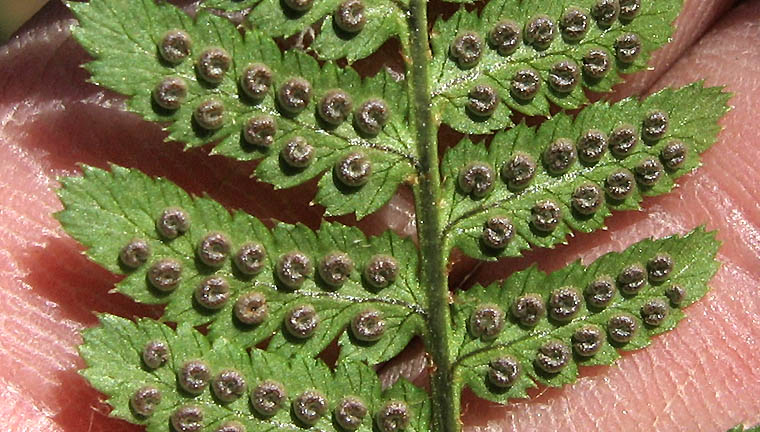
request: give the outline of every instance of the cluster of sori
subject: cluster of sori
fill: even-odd
[[[580,43],[586,36],[592,17],[601,28],[607,28],[619,20],[625,23],[632,21],[641,11],[641,0],[598,0],[589,12],[577,7],[568,7],[557,22],[545,15],[536,15],[523,25],[511,20],[500,21],[488,32],[486,45],[481,35],[473,31],[463,32],[454,39],[449,48],[449,54],[461,69],[474,68],[482,58],[484,49],[487,44],[500,55],[505,57],[514,54],[523,44],[539,51],[546,50],[556,38],[558,31],[564,41],[570,44]],[[593,81],[603,79],[611,69],[611,55],[603,48],[590,48],[583,56],[581,66],[572,60],[560,60],[551,66],[547,80],[550,89],[559,95],[571,93],[578,84],[582,74],[586,79]],[[489,84],[477,84],[468,93],[467,109],[475,117],[488,117],[494,113],[499,103],[498,91]],[[512,97],[521,102],[529,102],[538,94],[542,81],[540,74],[534,69],[527,67],[516,71],[512,77],[509,90]],[[632,64],[642,52],[642,41],[638,34],[628,32],[620,35],[614,42],[615,59],[623,65]]]
[[[480,304],[471,313],[469,321],[470,335],[485,341],[496,341],[510,318],[515,324],[527,329],[535,328],[544,318],[557,325],[567,324],[579,315],[584,302],[591,313],[600,313],[610,306],[618,290],[624,298],[634,298],[647,283],[661,284],[667,282],[674,269],[673,259],[667,254],[658,254],[648,261],[646,265],[634,264],[623,268],[616,277],[602,276],[595,279],[582,292],[573,286],[560,287],[552,291],[545,301],[540,294],[525,294],[515,299],[510,308],[511,317],[497,304]],[[664,323],[670,312],[670,307],[677,307],[682,304],[686,294],[685,288],[677,284],[672,284],[663,291],[669,302],[657,297],[644,301],[639,310],[639,318],[624,312],[610,314],[605,326],[608,340],[615,346],[623,346],[635,338],[641,322],[649,328],[656,328]],[[571,362],[573,353],[580,358],[590,358],[600,352],[605,340],[604,331],[601,326],[594,324],[580,325],[573,333],[569,342],[556,339],[549,340],[537,348],[534,364],[537,371],[547,374],[558,374]],[[522,372],[519,361],[510,354],[491,360],[487,374],[487,381],[496,388],[507,389],[516,383]]]
[[[666,170],[673,171],[681,167],[687,159],[687,147],[683,142],[673,139],[660,150],[660,158],[646,157],[633,167],[633,172],[622,167],[609,173],[601,186],[589,181],[576,187],[570,198],[571,209],[580,216],[590,217],[602,207],[605,193],[608,199],[614,202],[620,202],[631,196],[637,183],[641,188],[650,188],[656,185]],[[622,160],[631,155],[640,140],[636,126],[624,124],[608,133],[595,129],[586,130],[575,142],[569,138],[560,138],[548,144],[541,156],[543,165],[547,173],[552,176],[560,176],[568,172],[576,162],[587,167],[598,163],[608,150],[616,160]],[[475,199],[486,198],[496,186],[497,175],[493,166],[485,162],[472,162],[460,170],[458,180],[459,190]],[[537,174],[538,162],[529,154],[518,152],[502,163],[499,173],[504,184],[511,192],[519,193],[528,188]],[[550,233],[558,226],[563,217],[560,205],[553,200],[544,199],[536,202],[531,210],[531,227],[538,232]],[[486,222],[482,235],[483,244],[492,249],[504,249],[514,236],[514,228],[511,220],[505,216],[494,216]],[[669,120],[666,112],[654,109],[643,118],[641,126],[641,137],[644,142],[651,145],[657,143],[667,133]]]
[[[228,236],[220,232],[210,232],[201,238],[196,247],[196,258],[205,268],[218,269],[231,257],[235,269],[244,277],[252,277],[263,271],[268,263],[267,252],[263,244],[256,242],[245,242],[230,256],[233,248]],[[281,255],[274,261],[274,273],[277,284],[284,291],[298,290],[308,278],[314,278],[314,266],[310,257],[299,251],[292,251]],[[325,287],[332,290],[340,288],[349,278],[355,267],[354,261],[347,253],[337,251],[324,255],[316,264],[316,275]],[[201,280],[194,292],[194,301],[207,312],[222,309],[232,297],[230,286],[225,277],[213,275]],[[384,254],[378,254],[371,257],[364,266],[362,277],[368,288],[378,290],[388,287],[398,278],[399,264],[394,257]],[[170,293],[178,287],[182,279],[183,267],[181,262],[174,258],[162,258],[150,264],[147,273],[147,283],[151,288],[164,293]],[[270,316],[266,295],[258,291],[251,291],[238,296],[233,309],[237,321],[244,325],[259,325]],[[289,334],[298,339],[306,339],[313,335],[321,321],[316,310],[311,304],[302,304],[293,308],[285,314],[283,325]],[[355,315],[351,322],[352,335],[359,341],[370,342],[379,340],[385,332],[386,323],[381,312],[375,309],[369,308]],[[190,227],[190,217],[186,211],[178,207],[168,207],[156,218],[156,230],[164,240],[170,241],[186,233]],[[134,238],[120,250],[119,257],[121,264],[127,268],[133,270],[145,265],[151,258],[151,249],[147,240]]]
[[[312,426],[328,413],[330,404],[326,396],[317,390],[306,390],[290,398],[283,383],[268,379],[261,380],[248,391],[249,380],[242,372],[232,369],[223,369],[214,374],[211,368],[205,361],[197,359],[184,362],[176,372],[178,387],[186,394],[192,397],[200,396],[210,388],[215,400],[223,404],[232,403],[249,393],[250,406],[257,416],[268,419],[283,409],[289,399],[293,416],[305,426]],[[358,430],[370,413],[367,404],[357,396],[346,396],[334,404],[333,419],[344,431]],[[380,432],[395,432],[405,429],[410,423],[410,410],[406,403],[392,399],[381,405],[373,417]],[[170,422],[174,431],[193,432],[200,431],[204,424],[204,410],[201,404],[190,404],[181,405],[170,414]],[[154,414],[162,399],[162,391],[155,386],[142,386],[130,397],[130,407],[139,417],[147,418]],[[166,366],[170,355],[168,344],[159,340],[148,341],[142,351],[142,362],[150,371]],[[243,423],[233,420],[222,423],[214,432],[246,432]]]
[[[327,129],[336,128],[353,116],[353,127],[362,138],[369,139],[378,135],[389,121],[391,114],[390,106],[381,98],[370,98],[355,106],[350,94],[340,89],[330,89],[317,103],[315,114],[320,125]],[[276,89],[274,97],[278,111],[285,117],[294,117],[306,110],[311,103],[313,91],[312,84],[303,77],[295,76],[287,79]],[[252,62],[240,71],[238,84],[240,101],[252,104],[260,103],[270,92],[274,84],[273,72],[266,64]],[[215,86],[221,83],[234,63],[230,55],[224,48],[210,47],[202,51],[196,60],[195,67],[198,79],[206,86]],[[275,117],[262,112],[249,118],[241,127],[241,145],[265,151],[273,145],[278,126]],[[187,99],[189,90],[187,81],[179,76],[165,76],[152,90],[152,100],[159,110],[177,111]],[[360,187],[368,181],[372,171],[371,160],[363,152],[353,152],[337,161],[335,167],[336,178],[344,185],[350,187]],[[181,29],[167,31],[158,43],[158,51],[161,59],[170,67],[179,65],[193,54],[191,35]],[[192,114],[192,122],[203,131],[215,131],[226,125],[226,109],[224,103],[216,97],[211,96],[196,105]],[[313,162],[316,152],[314,146],[301,136],[293,136],[283,147],[280,154],[281,160],[289,169],[300,170],[307,168]],[[346,1],[339,7],[339,11],[352,9],[356,4],[361,5],[359,1]],[[303,3],[304,7],[312,2],[293,2],[295,7]]]

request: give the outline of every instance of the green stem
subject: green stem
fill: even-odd
[[[457,432],[461,430],[459,396],[453,381],[450,353],[450,332],[451,324],[446,266],[438,203],[440,199],[440,176],[435,122],[432,115],[428,67],[431,57],[428,35],[426,0],[412,0],[410,5],[411,25],[411,72],[416,139],[420,161],[418,183],[415,189],[416,218],[420,251],[422,257],[420,278],[423,286],[427,288],[428,306],[428,316],[426,338],[426,345],[434,364],[431,381],[433,416],[433,430],[439,432]]]

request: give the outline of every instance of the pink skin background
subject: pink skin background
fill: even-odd
[[[673,42],[654,55],[653,70],[635,75],[615,92],[614,98],[703,79],[710,85],[724,85],[735,94],[717,144],[704,155],[704,167],[679,181],[680,187],[668,196],[644,200],[643,211],[616,213],[609,221],[608,230],[569,239],[569,245],[527,253],[525,258],[484,265],[460,257],[452,270],[452,287],[503,278],[535,261],[547,271],[576,259],[590,260],[608,251],[621,249],[642,238],[684,232],[702,224],[720,231],[722,266],[707,297],[687,310],[688,317],[675,331],[656,338],[649,349],[627,355],[613,368],[584,368],[579,382],[561,389],[539,390],[529,399],[503,407],[464,397],[464,421],[467,431],[595,430],[650,431],[723,431],[740,422],[760,423],[760,193],[758,163],[760,156],[760,124],[757,120],[760,90],[760,1],[690,0],[679,20]],[[88,58],[69,36],[72,17],[58,1],[52,1],[0,49],[0,331],[0,431],[123,432],[142,429],[110,417],[102,396],[88,387],[76,371],[84,366],[76,351],[80,330],[97,323],[93,312],[159,317],[160,309],[137,304],[109,290],[118,279],[82,256],[82,247],[65,235],[51,214],[61,208],[55,194],[57,176],[76,174],[78,161],[103,167],[109,162],[138,168],[152,175],[168,177],[195,194],[206,193],[227,206],[241,208],[265,220],[303,221],[316,228],[323,209],[309,204],[315,188],[313,183],[287,191],[278,191],[249,177],[253,165],[207,156],[208,148],[183,152],[180,143],[165,144],[160,128],[122,111],[123,98],[86,82],[88,74],[78,66]],[[408,190],[403,191],[381,210],[358,225],[373,234],[389,227],[407,235],[415,232]],[[425,364],[419,346],[413,346],[381,371],[385,380],[402,374],[424,384]]]

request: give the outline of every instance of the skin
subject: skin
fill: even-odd
[[[705,79],[708,85],[724,85],[735,94],[716,145],[704,155],[704,168],[679,180],[680,187],[668,196],[644,200],[642,212],[617,212],[608,222],[609,230],[577,236],[566,246],[527,253],[524,258],[483,265],[456,255],[451,277],[451,287],[466,287],[504,277],[536,261],[543,270],[553,270],[578,257],[587,262],[608,251],[621,249],[642,238],[688,231],[701,224],[720,231],[722,267],[705,299],[687,309],[687,317],[675,331],[656,338],[648,349],[625,355],[616,367],[584,368],[577,383],[561,389],[537,389],[530,398],[504,407],[480,401],[466,393],[463,412],[466,431],[593,430],[723,431],[740,422],[759,423],[760,417],[760,351],[760,302],[756,294],[760,276],[760,190],[755,185],[760,173],[754,161],[760,157],[760,126],[756,120],[760,87],[760,0],[746,1],[736,5],[726,1],[688,1],[673,42],[655,55],[652,71],[634,75],[612,98]],[[77,161],[103,167],[111,162],[169,178],[195,194],[207,193],[227,206],[241,208],[267,221],[275,219],[318,226],[323,208],[307,205],[315,191],[315,183],[280,192],[249,177],[253,165],[207,155],[208,149],[183,152],[180,143],[164,144],[161,129],[121,110],[123,98],[85,82],[88,74],[79,67],[87,56],[67,35],[72,18],[58,2],[52,2],[0,49],[0,217],[0,289],[5,295],[0,307],[0,430],[137,432],[142,429],[109,417],[104,397],[88,387],[76,371],[84,366],[76,351],[80,329],[97,324],[93,311],[158,318],[160,309],[137,304],[120,295],[107,293],[118,279],[82,256],[82,247],[66,235],[50,214],[61,209],[55,194],[57,176],[77,173]],[[386,207],[358,224],[369,233],[376,234],[389,227],[403,234],[415,233],[409,191],[402,191]],[[403,374],[424,385],[426,365],[419,346],[413,346],[380,372],[386,381]],[[374,69],[371,60],[358,63],[363,71]],[[444,133],[442,138],[448,146],[459,138]],[[434,10],[451,10],[436,4]],[[351,224],[351,216],[339,219]]]

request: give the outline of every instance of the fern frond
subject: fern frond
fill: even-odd
[[[361,314],[367,311],[376,311],[385,331],[375,341],[363,341],[348,330],[340,340],[342,357],[377,363],[391,358],[404,348],[410,339],[421,332],[426,300],[417,281],[417,253],[413,244],[391,233],[368,239],[356,228],[326,222],[315,232],[302,225],[279,224],[269,231],[258,219],[241,212],[230,213],[219,204],[207,198],[194,198],[164,178],[155,180],[139,172],[115,166],[109,171],[84,166],[84,177],[64,177],[59,194],[65,209],[56,215],[67,232],[87,247],[88,256],[108,270],[126,276],[116,287],[117,291],[143,303],[167,304],[163,320],[198,325],[209,324],[211,338],[222,337],[241,346],[253,346],[273,336],[268,348],[285,356],[314,355],[320,352]],[[294,311],[303,306],[314,307],[317,323],[307,337],[295,337],[285,324]],[[183,211],[188,222],[186,231],[168,239],[158,228],[167,209]],[[396,267],[393,278],[388,279],[384,287],[368,279],[377,257],[392,261]],[[174,262],[178,267],[173,286],[157,286],[151,279],[152,272],[165,262]],[[129,265],[123,254],[126,247],[144,241],[148,252],[142,261]],[[260,254],[248,254],[249,264],[256,260],[256,268],[247,270],[238,263],[238,257],[250,244],[259,247]],[[238,309],[255,311],[257,303],[266,312],[259,322],[248,322]],[[309,261],[305,268],[299,270],[297,261],[287,259],[297,254]],[[209,264],[203,257],[210,251],[218,254],[218,263]],[[220,292],[216,303],[203,303],[204,288],[207,296]],[[337,256],[341,260],[332,267],[325,267],[326,260]],[[251,294],[261,295],[258,302],[249,303]],[[331,271],[335,271],[336,280],[325,282]],[[283,279],[282,272],[289,272],[291,279]],[[209,238],[216,241],[204,246]]]
[[[631,98],[612,104],[602,101],[591,105],[574,117],[561,112],[535,129],[522,124],[505,132],[497,133],[488,148],[465,139],[446,153],[442,165],[444,192],[443,212],[444,232],[448,243],[473,257],[487,260],[502,256],[515,256],[532,246],[549,247],[565,241],[567,235],[575,231],[590,232],[603,227],[612,210],[638,209],[643,197],[665,194],[675,186],[674,180],[699,167],[701,154],[714,142],[720,129],[718,121],[727,110],[729,94],[716,87],[707,88],[698,83],[678,89],[665,89],[640,101]],[[487,190],[483,197],[476,197],[462,189],[460,177],[473,163],[485,166],[490,174]],[[494,232],[488,225],[492,218],[508,221],[509,229],[502,229],[503,242],[495,247],[483,237]],[[647,136],[647,120],[662,113],[666,116],[664,132],[655,139]],[[552,213],[541,206],[550,202]],[[587,194],[577,193],[585,187]]]
[[[455,373],[480,397],[504,404],[508,399],[527,397],[525,390],[539,384],[556,387],[571,383],[577,379],[579,366],[610,365],[619,358],[618,351],[638,350],[649,345],[652,337],[672,329],[684,316],[682,309],[704,296],[708,289],[708,283],[719,267],[715,258],[719,244],[714,234],[701,228],[686,235],[638,242],[622,252],[604,255],[588,266],[575,262],[548,275],[534,266],[514,274],[504,281],[485,287],[477,286],[459,295],[454,307],[454,334],[457,341],[452,352]],[[495,305],[503,314],[503,329],[493,338],[476,337],[473,333],[473,319],[483,306],[491,308]],[[663,277],[662,266],[664,260],[670,260],[671,265]],[[557,352],[546,349],[547,345],[558,342],[560,347]],[[500,374],[501,380],[488,377]],[[555,368],[547,372],[547,363]],[[633,327],[619,327],[621,322]],[[635,285],[626,285],[635,278]]]
[[[409,431],[423,432],[428,430],[429,404],[423,391],[403,381],[383,392],[375,372],[360,362],[344,362],[333,372],[320,360],[301,356],[291,359],[257,349],[247,353],[244,348],[221,337],[211,341],[187,324],[180,325],[176,332],[164,324],[147,319],[134,322],[111,315],[100,315],[100,326],[84,332],[80,353],[88,365],[81,373],[97,389],[106,394],[113,409],[110,415],[138,424],[145,424],[149,432],[181,429],[182,424],[188,426],[187,430],[216,430],[224,425],[240,424],[249,431],[300,431],[305,427],[322,432],[342,430],[336,423],[341,403],[348,399],[359,402],[366,410],[358,419],[356,430],[370,432],[381,418],[384,409],[391,403],[402,404],[408,411]],[[276,399],[273,394],[260,391],[273,386],[280,386],[282,399]],[[263,414],[261,400],[268,402],[270,410]],[[155,363],[156,345],[163,349]]]
[[[317,201],[326,206],[329,215],[355,212],[360,219],[386,203],[400,184],[413,174],[417,158],[412,136],[408,129],[408,107],[405,94],[406,82],[396,82],[387,72],[362,80],[354,70],[329,63],[322,66],[312,57],[294,49],[283,54],[269,35],[259,30],[251,30],[243,34],[228,20],[203,11],[193,20],[177,7],[151,0],[139,0],[139,8],[132,1],[96,0],[88,3],[68,3],[81,23],[72,31],[75,37],[95,59],[86,65],[93,82],[128,96],[128,109],[153,122],[167,123],[168,140],[183,142],[189,148],[216,142],[213,153],[240,160],[263,160],[255,174],[279,188],[291,187],[327,172],[321,180]],[[187,57],[179,56],[178,64],[169,63],[160,53],[168,32],[184,32],[188,45]],[[347,103],[332,106],[336,116],[330,124],[320,112],[320,103],[336,89],[346,96]],[[353,155],[361,156],[362,177],[348,183],[338,172],[346,159]],[[251,67],[265,69],[259,85],[260,95],[251,96],[243,82]],[[218,81],[210,82],[200,66],[209,50],[220,50],[208,63],[218,72]],[[301,162],[289,162],[288,146],[297,146],[299,140],[304,143],[293,152],[301,156]],[[295,111],[282,100],[295,97],[300,104]],[[382,105],[380,112],[367,110],[367,104],[375,101]],[[366,132],[366,121],[375,122],[376,129]],[[208,111],[204,115],[198,112],[205,106]]]
[[[549,116],[550,103],[569,110],[587,103],[584,89],[596,92],[609,92],[613,85],[621,81],[620,74],[628,74],[645,68],[652,52],[668,42],[673,30],[672,24],[681,6],[681,0],[642,1],[634,17],[626,19],[618,13],[609,22],[595,17],[595,0],[567,0],[546,2],[541,0],[494,0],[487,3],[480,14],[461,9],[449,19],[436,22],[432,38],[433,60],[431,67],[432,88],[431,95],[444,123],[463,133],[482,134],[512,126],[511,111],[531,116]],[[499,106],[486,115],[479,114],[468,107],[474,97],[472,91],[479,85],[486,85],[494,91]],[[463,65],[452,52],[454,44],[463,34],[472,36],[466,52],[479,51],[478,59]],[[630,59],[618,51],[627,47],[626,42],[637,47]],[[602,64],[606,66],[597,74],[590,73],[587,65]],[[474,40],[479,41],[477,50],[473,48]],[[513,38],[514,45],[503,41]]]

